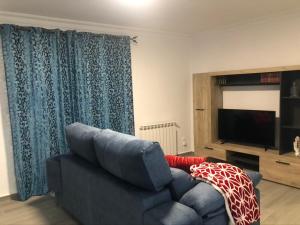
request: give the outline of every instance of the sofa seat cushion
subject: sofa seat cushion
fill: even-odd
[[[192,208],[200,215],[203,217],[211,215],[217,212],[218,214],[220,209],[225,209],[225,202],[223,196],[211,185],[204,182],[200,182],[197,185],[183,195],[179,201],[179,202]],[[253,171],[248,171],[247,169],[246,173],[250,178],[255,186],[259,183],[262,177],[260,173]]]
[[[207,216],[209,214],[216,212],[220,210],[220,208],[225,208],[225,202],[223,196],[212,186],[204,182],[201,182],[198,184],[190,190],[183,195],[179,202],[189,207],[194,209],[201,217]]]
[[[160,146],[159,143],[154,143],[149,141],[141,140],[133,136],[120,133],[107,129],[94,136],[95,149],[98,161],[103,168],[112,174],[121,179],[139,187],[152,191],[161,191],[172,179],[170,169],[165,160],[164,155]]]
[[[148,211],[144,214],[144,225],[202,225],[202,218],[192,209],[188,207],[177,202],[173,202],[171,201],[156,207]]]
[[[101,132],[101,129],[100,129],[83,124],[76,122],[66,127],[66,133],[67,141],[68,141],[71,152],[95,165],[99,165],[95,152],[94,148],[93,137],[97,132]]]
[[[229,223],[229,218],[225,209],[218,211],[218,212],[207,217],[203,218],[203,224],[206,225],[227,225],[232,223]]]
[[[189,190],[195,186],[198,182],[197,180],[193,179],[193,177],[189,174],[182,170],[177,168],[170,168],[173,179],[171,183],[168,186],[170,190],[172,197],[175,201],[177,201]]]

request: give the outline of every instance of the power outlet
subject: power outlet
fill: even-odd
[[[187,147],[188,145],[186,138],[182,137],[181,139],[181,143],[183,147]]]

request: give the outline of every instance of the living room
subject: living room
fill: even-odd
[[[39,127],[51,111],[43,110],[48,88],[53,88],[44,80],[39,80],[38,74],[47,74],[46,62],[37,59],[48,59],[43,47],[55,57],[57,47],[54,42],[60,43],[58,37],[70,38],[74,46],[61,44],[61,49],[76,51],[85,48],[91,56],[98,57],[97,51],[101,52],[102,44],[90,49],[91,39],[98,35],[113,42],[115,36],[120,43],[114,52],[110,52],[112,59],[118,60],[121,54],[127,61],[126,65],[114,63],[109,60],[97,59],[102,63],[100,67],[88,67],[94,62],[92,57],[78,54],[65,56],[76,62],[82,61],[80,74],[88,73],[93,74],[93,70],[100,71],[105,63],[110,63],[111,75],[115,77],[114,67],[127,66],[128,70],[120,72],[128,78],[111,80],[109,85],[119,85],[127,79],[126,85],[118,90],[124,90],[114,93],[117,99],[122,94],[122,100],[109,110],[101,105],[99,109],[105,118],[112,115],[115,122],[107,123],[100,118],[91,120],[73,120],[77,114],[72,115],[71,122],[82,122],[100,128],[108,128],[125,133],[135,134],[137,137],[160,142],[165,155],[196,156],[228,161],[226,157],[205,148],[216,148],[226,155],[228,150],[261,157],[258,164],[267,160],[272,151],[279,151],[282,136],[280,121],[282,111],[281,104],[282,80],[273,84],[229,85],[214,85],[218,80],[227,76],[241,76],[243,80],[247,80],[247,74],[260,74],[281,72],[280,79],[290,76],[286,72],[300,70],[299,40],[300,34],[296,26],[300,21],[300,3],[295,0],[271,0],[244,2],[233,0],[221,2],[213,1],[193,1],[119,0],[70,1],[0,0],[1,43],[0,50],[0,74],[1,78],[0,101],[0,178],[0,214],[3,219],[0,224],[19,224],[23,216],[29,218],[25,224],[78,224],[78,219],[71,213],[74,219],[61,207],[56,207],[54,198],[49,196],[46,186],[40,187],[47,198],[36,199],[35,194],[26,194],[25,201],[10,200],[20,192],[24,180],[36,175],[38,169],[30,172],[23,178],[23,164],[27,159],[22,154],[25,150],[31,152],[30,169],[37,165],[45,152],[37,146],[48,146],[49,140],[43,134],[49,127]],[[258,169],[263,178],[257,186],[260,190],[261,224],[300,224],[298,213],[300,192],[298,158],[294,155],[293,142],[297,134],[293,133],[293,140],[287,139],[290,146],[284,150],[288,152],[273,157],[275,161],[290,163],[295,169],[291,173],[278,176],[271,171]],[[220,140],[216,126],[218,118],[215,113],[220,108],[247,110],[262,110],[275,112],[276,125],[274,138],[278,148],[265,150],[265,146],[254,147],[239,143],[235,145],[216,143]],[[34,142],[26,143],[26,138],[18,133],[21,124],[17,112],[24,114],[18,107],[23,96],[16,94],[19,90],[13,85],[16,80],[22,84],[24,78],[18,78],[15,71],[26,74],[13,63],[18,55],[13,53],[22,51],[28,84],[36,82],[34,86],[26,86],[25,90],[41,93],[27,99],[34,115],[28,123],[33,132],[30,137]],[[84,108],[94,103],[84,105],[87,95],[94,101],[98,99],[92,94],[100,95],[103,86],[92,86],[77,104]],[[176,136],[172,139],[164,141],[164,137],[151,137],[149,129],[163,127]],[[205,107],[196,107],[195,102],[199,97],[195,90],[205,90]],[[206,110],[204,127],[197,128],[199,118],[194,114],[197,109]],[[67,120],[53,136],[65,139],[64,127],[72,123]],[[46,39],[48,34],[56,33],[55,39],[47,39],[51,44],[39,43],[40,31]],[[26,49],[12,41],[12,35],[24,37]],[[293,83],[287,82],[286,93],[290,94]],[[54,106],[53,111],[60,118],[60,106]],[[195,78],[199,76],[208,80],[195,84]],[[54,64],[55,58],[50,58],[50,69],[57,68]],[[61,154],[68,150],[52,151],[51,156]],[[83,118],[89,118],[88,111],[82,111]],[[127,110],[115,113],[120,105]],[[55,99],[61,99],[60,92],[55,92]],[[100,219],[89,224],[104,224]],[[29,182],[28,186],[34,187],[38,184]],[[64,69],[74,66],[62,64]],[[49,219],[48,212],[57,219]],[[89,84],[75,83],[81,87]],[[199,222],[194,224],[209,224],[209,222]],[[46,161],[40,165],[46,169]],[[22,148],[27,143],[31,148]],[[33,38],[38,45],[32,45]],[[41,54],[28,56],[34,52]],[[53,78],[57,73],[49,73]],[[66,88],[73,88],[71,83]],[[109,102],[113,101],[108,94]],[[72,67],[75,71],[80,67]],[[181,224],[189,224],[187,220]],[[90,82],[97,83],[97,79]],[[60,84],[58,79],[55,84]]]

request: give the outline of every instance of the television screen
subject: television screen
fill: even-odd
[[[225,141],[249,144],[258,145],[266,147],[275,147],[275,111],[269,111],[247,110],[225,109],[218,109],[218,129],[219,139]]]

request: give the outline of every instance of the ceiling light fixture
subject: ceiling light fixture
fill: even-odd
[[[150,5],[153,1],[154,0],[118,0],[122,5],[134,7],[142,7]]]

